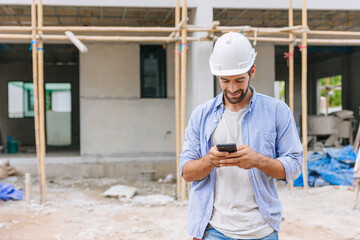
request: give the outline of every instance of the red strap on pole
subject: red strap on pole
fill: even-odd
[[[305,45],[303,46],[299,44],[297,44],[298,47],[301,52],[303,50],[301,49],[305,49],[308,47]]]
[[[287,66],[289,66],[289,58],[292,56],[294,56],[294,52],[289,52],[291,53],[285,52],[284,53],[284,58],[288,59],[287,60]]]

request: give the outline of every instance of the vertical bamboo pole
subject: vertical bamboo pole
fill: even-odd
[[[184,0],[182,2],[182,20],[185,20],[185,22],[182,26],[181,35],[181,86],[181,143],[183,147],[185,136],[186,114],[186,71],[187,71],[186,67],[187,61],[186,63],[187,55],[187,41],[186,43],[187,32],[186,28],[187,22],[185,19],[187,19],[187,2],[188,1]],[[186,183],[184,179],[182,179],[181,182],[181,198],[183,201],[186,199],[187,195],[186,187]]]
[[[40,147],[39,138],[40,140],[39,131],[39,111],[38,90],[38,70],[37,53],[36,32],[35,28],[36,26],[36,5],[35,0],[32,0],[31,11],[31,24],[33,29],[32,32],[32,41],[31,45],[32,51],[32,56],[33,78],[33,86],[34,108],[34,120],[35,138],[36,150],[36,154],[38,161],[38,172],[39,184],[41,181],[41,174],[42,172],[40,166],[41,166],[40,153]]]
[[[175,57],[175,111],[176,133],[176,155],[177,183],[177,198],[180,199],[181,193],[181,186],[180,165],[179,167],[180,159],[180,153],[181,149],[180,142],[181,142],[180,135],[180,68],[180,57],[178,52],[179,48],[179,41],[175,41],[175,52],[174,50]],[[180,19],[180,7],[179,0],[176,0],[175,17],[175,26],[179,25]],[[180,34],[178,31],[175,36],[179,39]]]
[[[303,174],[304,190],[307,191],[308,189],[308,180],[307,157],[307,146],[308,142],[307,139],[307,135],[308,131],[307,130],[307,33],[305,30],[302,34],[302,45],[303,47],[301,52],[302,54],[302,109],[302,141],[304,153],[303,166]],[[306,0],[303,0],[302,15],[302,24],[305,28],[307,25],[307,17]]]
[[[289,35],[289,39],[292,41],[289,43],[289,106],[292,112],[294,113],[294,42],[291,40],[293,40],[293,35],[292,31]],[[293,11],[292,0],[290,0],[289,5],[289,27],[292,27],[293,25]],[[289,191],[292,191],[293,189],[293,181],[292,179],[289,183]]]
[[[40,177],[41,175],[40,183],[41,199],[41,203],[45,203],[45,195],[46,191],[45,189],[46,185],[45,164],[45,150],[46,152],[45,145],[45,117],[44,86],[44,56],[43,41],[42,36],[43,32],[39,29],[38,33],[40,37],[38,41],[38,78],[39,76],[38,82],[39,104],[39,112],[40,146],[40,166],[41,172]],[[43,27],[43,9],[42,0],[39,0],[38,5],[38,27]]]

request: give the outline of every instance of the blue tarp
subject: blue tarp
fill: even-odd
[[[23,200],[23,193],[21,189],[17,190],[13,185],[6,183],[0,183],[0,200],[6,201],[11,200]]]
[[[324,148],[322,153],[314,153],[308,157],[308,182],[309,186],[322,186],[331,184],[332,185],[351,185],[354,179],[354,174],[353,170],[355,163],[356,158],[356,154],[353,150],[353,146],[349,145],[343,148]],[[302,173],[294,182],[294,186],[303,186],[303,178]]]

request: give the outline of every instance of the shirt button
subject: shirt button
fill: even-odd
[[[214,121],[215,123],[219,121],[215,119]]]

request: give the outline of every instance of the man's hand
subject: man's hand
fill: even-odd
[[[221,160],[225,160],[229,155],[229,153],[227,152],[222,152],[218,151],[217,147],[215,146],[213,146],[210,150],[208,156],[208,160],[213,166],[220,167],[220,162]]]
[[[256,160],[260,158],[259,153],[256,152],[247,145],[240,145],[238,146],[237,147],[238,152],[229,153],[226,157],[226,159],[221,159],[220,162],[220,167],[237,166],[244,169],[250,169],[254,167],[255,167]]]

